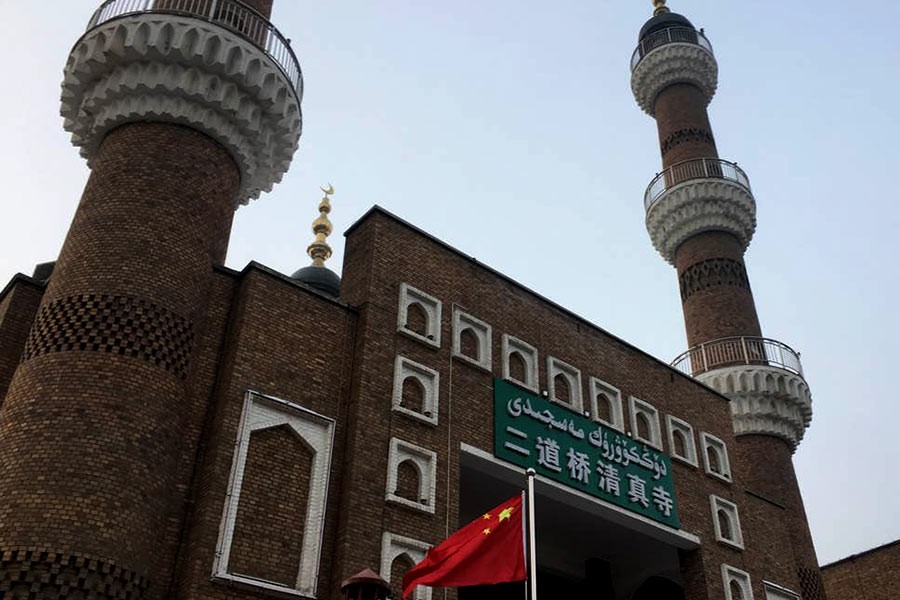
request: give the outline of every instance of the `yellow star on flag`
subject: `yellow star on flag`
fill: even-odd
[[[491,529],[489,528],[485,528],[482,533],[485,535],[487,535],[491,533]]]
[[[505,519],[509,520],[512,513],[514,509],[510,508],[505,508],[500,512],[498,522],[502,522]]]
[[[491,513],[485,513],[482,518],[485,520],[489,520],[492,518],[490,514]]]

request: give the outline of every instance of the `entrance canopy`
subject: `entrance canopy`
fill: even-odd
[[[681,584],[679,550],[691,550],[700,547],[698,538],[551,481],[538,479],[536,483],[536,529],[539,572],[538,583],[542,589],[542,577],[555,588],[559,586],[595,592],[588,594],[596,598],[627,600],[650,578],[663,578],[676,584]],[[520,468],[509,465],[478,449],[463,444],[460,465],[460,524],[468,523],[486,510],[524,489],[526,485],[525,475]]]

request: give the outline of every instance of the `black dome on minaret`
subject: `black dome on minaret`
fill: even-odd
[[[641,28],[639,36],[639,41],[652,34],[658,31],[672,27],[685,27],[694,28],[691,22],[685,17],[679,14],[671,12],[663,12],[648,20]]]

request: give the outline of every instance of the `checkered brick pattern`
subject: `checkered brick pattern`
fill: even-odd
[[[0,558],[0,597],[18,600],[54,600],[62,598],[137,600],[144,597],[148,586],[147,581],[134,573],[110,563],[82,555],[68,555],[44,549],[21,548],[3,552]]]
[[[826,596],[823,582],[819,568],[799,567],[798,572],[801,585],[801,593],[803,600],[826,600]]]
[[[51,352],[76,351],[108,352],[143,359],[168,371],[182,379],[186,377],[194,339],[193,326],[188,320],[148,301],[128,297],[99,294],[83,294],[56,300],[41,308],[26,344],[23,361]]]

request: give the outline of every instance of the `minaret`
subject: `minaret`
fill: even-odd
[[[735,163],[720,159],[706,109],[716,90],[718,67],[709,40],[684,17],[669,11],[664,0],[655,0],[654,16],[643,25],[632,61],[632,90],[639,106],[657,121],[663,171],[655,176],[645,191],[646,226],[656,250],[677,269],[689,349],[672,363],[730,398],[738,447],[730,451],[743,470],[742,480],[749,490],[789,508],[793,516],[789,519],[799,580],[807,598],[818,598],[811,590],[819,590],[817,564],[803,509],[791,458],[811,419],[811,399],[797,352],[779,341],[762,337],[743,256],[756,227],[756,205],[747,174]]]
[[[203,410],[206,399],[192,394],[198,349],[203,337],[214,266],[223,264],[234,210],[278,182],[291,162],[301,131],[302,76],[290,44],[268,20],[272,0],[160,1],[107,0],[96,10],[65,65],[61,104],[64,125],[92,170],[0,414],[0,590],[18,597],[163,598],[171,578],[190,476],[186,461],[196,454],[196,440],[185,432],[189,416]]]

